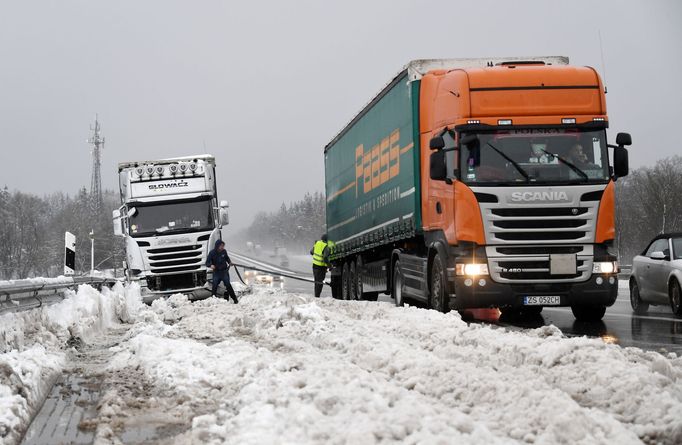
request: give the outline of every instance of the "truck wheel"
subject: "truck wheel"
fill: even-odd
[[[602,320],[606,310],[606,306],[580,305],[571,306],[572,311],[575,317],[579,321],[588,321],[593,322]]]
[[[638,286],[635,280],[633,279],[630,284],[630,302],[634,313],[639,315],[644,314],[649,310],[649,304],[643,301],[641,298]]]
[[[674,314],[678,316],[682,316],[682,290],[678,281],[673,279],[670,286],[669,292],[671,308]]]
[[[401,270],[400,265],[400,261],[396,261],[394,265],[392,276],[392,283],[391,292],[396,306],[401,307],[404,305],[402,290],[403,279]]]
[[[360,300],[359,296],[357,292],[358,288],[357,283],[357,272],[356,265],[355,261],[351,261],[349,267],[349,300]]]
[[[446,288],[447,284],[445,274],[445,267],[439,253],[437,253],[434,258],[432,263],[430,277],[430,293],[429,301],[431,309],[432,309],[445,313],[449,311],[449,299]]]
[[[342,266],[342,277],[341,282],[342,280],[341,298],[344,300],[350,300],[350,289],[349,270],[349,266],[347,262]]]

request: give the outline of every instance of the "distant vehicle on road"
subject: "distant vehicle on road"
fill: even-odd
[[[653,239],[642,254],[636,256],[633,260],[633,268],[629,284],[630,288],[630,300],[634,312],[638,314],[646,313],[650,305],[664,305],[669,304],[675,315],[682,316],[682,233],[672,233],[670,234],[661,234]]]

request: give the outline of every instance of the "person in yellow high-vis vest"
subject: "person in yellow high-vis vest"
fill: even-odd
[[[316,241],[310,252],[313,257],[313,274],[315,283],[314,287],[315,291],[315,297],[319,299],[323,288],[323,284],[329,265],[330,248],[327,235],[323,234],[320,240]]]

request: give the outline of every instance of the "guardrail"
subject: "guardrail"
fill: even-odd
[[[89,276],[81,276],[81,277],[50,279],[36,279],[18,280],[6,282],[0,282],[0,314],[8,312],[16,312],[28,310],[51,304],[57,303],[63,300],[63,294],[65,290],[70,289],[82,284],[87,284],[101,289],[102,286],[112,285],[118,280],[114,278],[97,277]]]

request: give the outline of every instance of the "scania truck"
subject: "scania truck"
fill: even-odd
[[[408,299],[421,300],[435,310],[499,307],[503,313],[539,314],[544,306],[570,306],[577,320],[599,320],[616,300],[618,263],[614,248],[615,228],[615,181],[628,173],[629,133],[618,133],[615,146],[607,143],[608,120],[603,82],[594,68],[570,66],[566,57],[525,57],[521,58],[412,60],[324,148],[327,204],[326,211],[328,236],[337,244],[331,260],[341,271],[341,293],[345,299],[376,299],[379,293],[391,294],[398,306]]]
[[[228,223],[227,201],[218,201],[215,174],[215,158],[211,155],[200,155],[179,158],[147,161],[123,162],[118,165],[120,193],[122,206],[113,212],[114,233],[125,238],[126,257],[124,266],[127,280],[140,283],[144,300],[148,302],[158,297],[180,292],[188,294],[194,298],[202,298],[211,294],[203,287],[212,276],[205,266],[206,258],[215,241],[222,238],[221,228]]]

